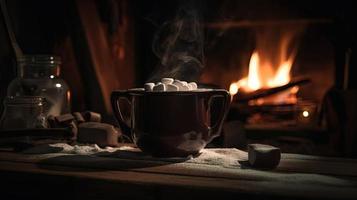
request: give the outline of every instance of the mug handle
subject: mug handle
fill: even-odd
[[[130,91],[113,91],[111,94],[111,102],[113,110],[113,113],[123,133],[130,138],[131,138],[131,129],[129,125],[125,122],[124,118],[120,109],[119,102],[120,99],[124,99],[131,105],[132,96],[131,95],[129,92]]]
[[[218,117],[215,122],[212,122],[212,125],[208,128],[210,128],[210,133],[216,133],[212,135],[210,135],[210,139],[211,141],[214,137],[219,135],[220,130],[222,127],[223,121],[228,111],[230,104],[231,99],[230,96],[229,92],[223,89],[221,90],[215,90],[208,93],[206,99],[207,97],[206,103],[208,111],[209,112],[211,112],[212,102],[214,98],[222,99],[222,102],[220,108],[218,108],[219,112]]]

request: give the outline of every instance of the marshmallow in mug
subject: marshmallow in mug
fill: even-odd
[[[166,87],[166,91],[179,91],[179,87],[177,85],[171,84],[167,84]]]
[[[197,84],[194,82],[187,83],[186,81],[182,81],[175,79],[175,80],[171,78],[163,78],[160,80],[162,81],[155,84],[153,83],[145,83],[144,87],[145,89],[145,91],[185,91],[196,90],[197,88]]]
[[[159,82],[154,86],[152,91],[166,91],[166,85],[160,82]]]
[[[153,87],[156,85],[153,83],[145,83],[144,86],[145,91],[153,91]]]
[[[161,81],[163,84],[172,84],[174,81],[174,79],[172,78],[162,78]]]
[[[196,90],[198,87],[196,83],[194,82],[190,82],[191,83],[188,83],[189,88],[190,86],[190,90]]]
[[[180,92],[181,91],[188,91],[189,89],[189,87],[186,81],[175,80],[173,83],[174,85],[178,86]]]

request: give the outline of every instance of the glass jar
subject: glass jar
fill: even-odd
[[[19,96],[15,97],[6,97],[4,100],[4,110],[0,122],[0,130],[8,130],[36,128],[47,128],[48,126],[46,118],[47,114],[46,101],[43,97],[29,96]]]
[[[9,96],[38,96],[45,97],[48,105],[48,114],[51,115],[57,116],[61,114],[68,113],[70,112],[70,92],[69,88],[67,84],[63,79],[59,78],[61,61],[60,57],[51,55],[25,55],[18,59],[18,73],[17,78],[12,81],[11,82],[8,87],[7,94]]]

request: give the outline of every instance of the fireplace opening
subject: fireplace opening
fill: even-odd
[[[322,112],[322,106],[325,94],[335,83],[335,47],[329,35],[333,27],[333,20],[327,17],[311,18],[304,16],[290,16],[292,20],[282,17],[270,19],[260,18],[258,13],[257,19],[246,19],[247,23],[233,22],[220,22],[208,23],[209,31],[216,32],[226,29],[224,35],[212,50],[206,54],[208,62],[203,75],[203,81],[213,82],[228,89],[233,96],[228,121],[242,121],[242,128],[250,142],[260,142],[263,141],[275,145],[283,145],[287,142],[296,144],[297,146],[288,145],[285,150],[291,152],[307,151],[313,154],[314,142],[325,140],[327,136],[325,128],[321,124],[320,116]],[[221,52],[218,56],[216,52]]]

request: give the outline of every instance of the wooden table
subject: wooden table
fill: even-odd
[[[217,165],[212,165],[192,163],[176,163],[152,160],[143,160],[123,158],[83,156],[75,155],[70,156],[62,155],[51,157],[23,154],[3,151],[0,155],[0,163],[1,199],[28,198],[32,199],[36,198],[57,199],[73,198],[80,199],[194,199],[228,199],[340,199],[357,199],[357,160],[337,158],[328,158],[290,154],[283,154],[281,162],[277,169],[270,171],[264,171],[252,169],[242,166],[238,168],[228,168]]]

